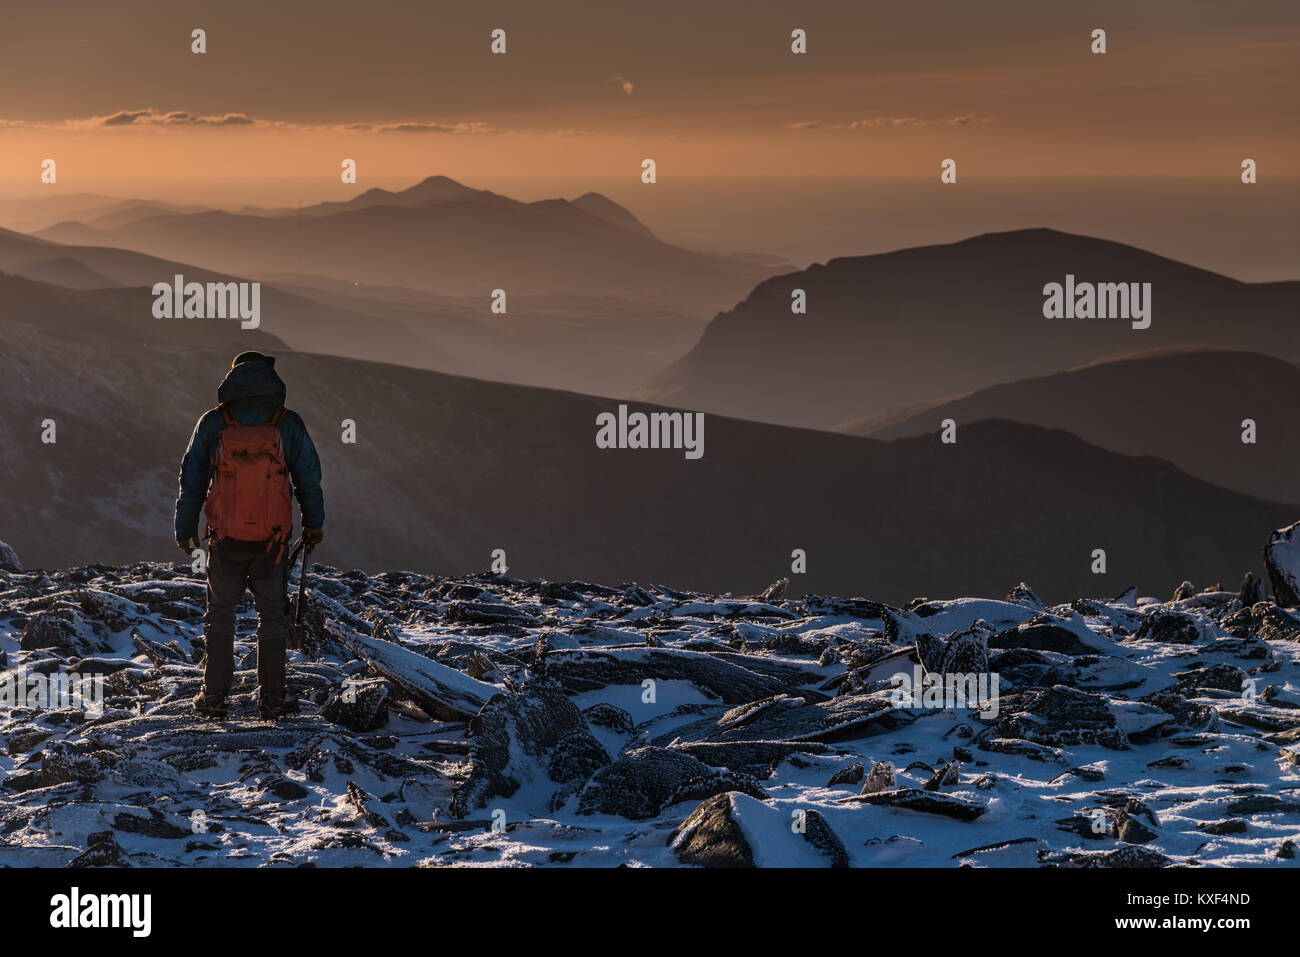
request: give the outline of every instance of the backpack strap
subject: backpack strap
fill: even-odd
[[[287,410],[282,406],[278,406],[270,413],[265,424],[278,427]]]
[[[220,404],[215,408],[223,423],[223,427],[233,426],[238,424],[237,420],[228,407],[224,404]]]

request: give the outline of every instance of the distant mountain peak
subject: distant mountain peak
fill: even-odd
[[[479,191],[458,182],[444,175],[430,175],[413,186],[393,194],[403,199],[417,202],[435,199],[445,199],[460,198],[478,193]]]
[[[470,189],[457,181],[443,174],[435,174],[426,177],[410,189],[416,189],[433,185],[449,185],[465,189]]]
[[[594,191],[589,191],[570,201],[571,205],[591,215],[638,234],[653,238],[653,233],[628,210],[602,194]]]
[[[763,281],[746,299],[711,322],[694,349],[657,374],[636,392],[638,399],[782,424],[824,428],[854,417],[873,417],[915,404],[1080,365],[1124,349],[1199,345],[1294,356],[1300,333],[1293,321],[1300,283],[1247,284],[1121,241],[1040,228],[980,234],[954,242],[839,258]],[[1156,289],[1153,327],[1135,336],[1129,323],[1051,321],[1043,309],[1046,287],[1073,276],[1086,283],[1148,283]],[[789,321],[794,290],[804,291],[813,325]],[[871,362],[871,375],[860,374],[863,361]]]

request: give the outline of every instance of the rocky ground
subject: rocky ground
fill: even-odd
[[[475,576],[447,579],[396,571],[374,577],[315,565],[303,650],[290,653],[289,678],[304,699],[302,714],[273,724],[257,719],[252,606],[241,610],[237,694],[227,721],[197,721],[189,701],[201,684],[203,584],[186,567],[146,564],[49,572],[0,570],[0,689],[43,676],[106,676],[102,708],[9,706],[0,712],[0,865],[542,865],[1045,866],[1294,865],[1300,833],[1300,619],[1268,599],[1253,578],[1239,592],[1183,586],[1169,601],[1136,595],[1046,607],[1023,585],[1003,599],[916,600],[899,609],[864,599],[788,598],[781,582],[757,599],[684,593],[656,585],[612,587]],[[897,708],[891,675],[991,672],[1000,678],[997,715],[959,707]]]

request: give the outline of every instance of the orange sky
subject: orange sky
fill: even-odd
[[[202,203],[213,181],[296,181],[325,194],[337,186],[340,159],[357,159],[362,187],[404,185],[436,172],[474,183],[499,176],[638,177],[642,158],[656,158],[660,177],[709,175],[936,175],[941,158],[957,158],[960,177],[1142,175],[1234,177],[1244,156],[1258,160],[1261,177],[1300,176],[1300,4],[1279,2],[1015,3],[917,2],[886,7],[846,2],[516,2],[485,5],[371,2],[351,6],[300,2],[211,4],[69,1],[7,10],[0,45],[0,192],[35,195],[43,158],[57,160],[60,191],[183,193]],[[1107,29],[1109,52],[1098,57],[1088,50],[1093,27]],[[492,28],[507,29],[507,55],[488,53]],[[789,53],[790,30],[807,29],[809,53]],[[208,53],[190,53],[192,28],[208,30]]]

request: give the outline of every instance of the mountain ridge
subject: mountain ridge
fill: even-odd
[[[819,594],[874,594],[900,604],[916,594],[997,593],[1031,567],[1042,594],[1117,593],[1135,580],[1147,591],[1165,592],[1182,579],[1234,581],[1259,564],[1258,528],[1288,525],[1295,507],[1234,493],[1187,475],[1162,459],[1118,455],[1060,431],[992,420],[967,426],[954,447],[927,436],[888,442],[706,415],[704,457],[692,462],[679,450],[612,451],[595,446],[596,417],[616,400],[452,376],[400,366],[281,350],[276,365],[290,387],[287,404],[305,417],[324,465],[329,547],[355,567],[449,573],[487,567],[494,549],[504,549],[517,574],[558,579],[645,581],[748,594],[789,573],[793,548],[805,550],[808,566],[795,587]],[[48,567],[169,557],[176,467],[197,416],[210,405],[233,348],[141,347],[133,341],[5,321],[9,349],[0,360],[0,400],[11,413],[0,425],[5,448],[32,450],[0,461],[0,487],[17,490],[0,502],[0,533],[30,564]],[[60,422],[59,444],[43,448],[26,424],[48,418]],[[1107,576],[1091,575],[1092,551],[1101,546],[1110,556]],[[338,422],[356,422],[358,444],[341,444]],[[86,461],[107,464],[89,474]]]
[[[735,307],[714,316],[693,350],[630,393],[632,397],[782,424],[830,428],[841,422],[1006,381],[1069,368],[1122,349],[1195,344],[1237,348],[1290,357],[1300,351],[1300,332],[1289,319],[1300,309],[1300,282],[1248,284],[1121,243],[1043,229],[981,234],[955,243],[838,259],[763,280]],[[1071,273],[1087,281],[1151,282],[1154,318],[1149,329],[1133,330],[1127,321],[1045,319],[1042,287]],[[806,294],[807,315],[792,314],[792,295],[800,288]]]

